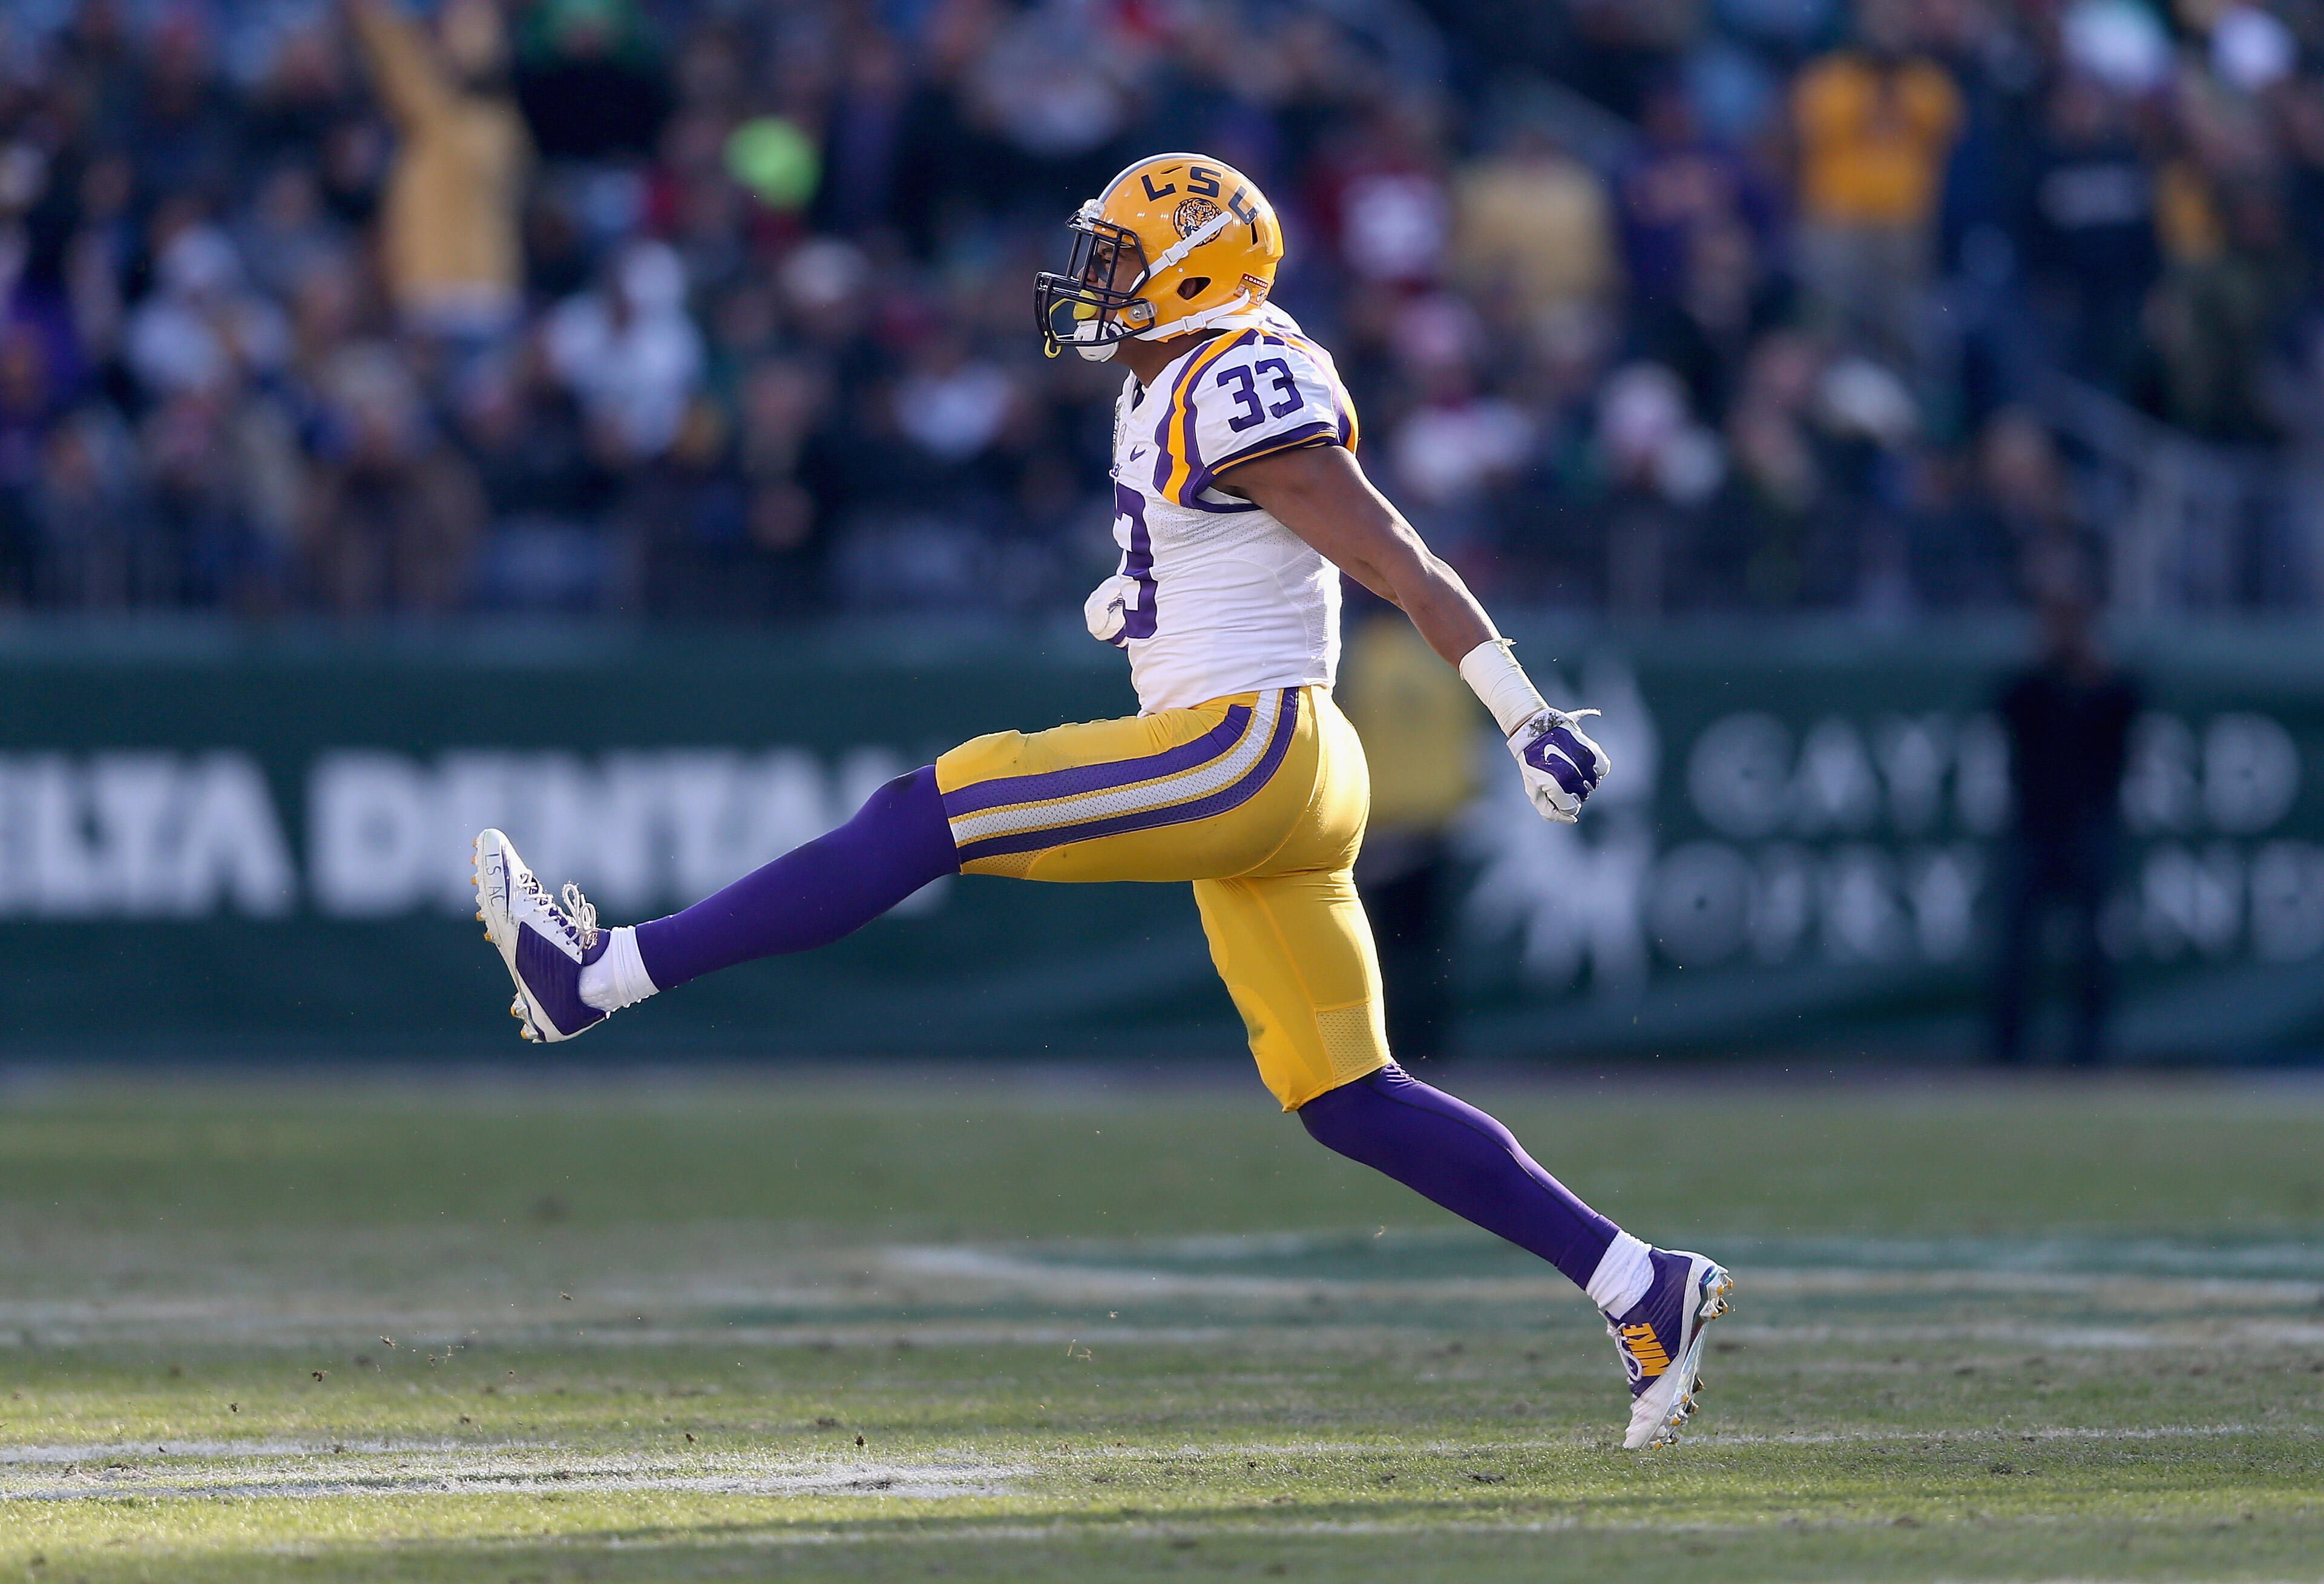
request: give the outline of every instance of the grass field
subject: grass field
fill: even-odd
[[[2324,1579],[2324,1086],[2310,1083],[1686,1085],[1447,1080],[1502,1114],[1552,1168],[1641,1235],[1712,1251],[1738,1273],[1737,1312],[1715,1329],[1699,1427],[1674,1450],[1623,1454],[1619,1370],[1592,1312],[1554,1274],[1314,1146],[1242,1076],[1165,1082],[1073,1070],[960,1068],[605,1081],[15,1080],[0,1095],[0,1579]],[[1655,1158],[1682,1131],[1720,1147]]]

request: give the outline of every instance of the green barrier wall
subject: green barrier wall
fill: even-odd
[[[37,627],[0,632],[0,1056],[518,1056],[504,979],[469,915],[466,840],[480,824],[504,824],[547,879],[581,880],[610,922],[666,912],[836,822],[873,786],[966,735],[1134,709],[1119,657],[1076,636],[842,630],[780,640],[476,634],[337,642],[195,631],[130,640]],[[1554,690],[1600,705],[1618,772],[1578,830],[1544,825],[1522,804],[1498,744],[1480,736],[1488,790],[1459,826],[1464,1050],[1547,1058],[1778,1050],[1969,1048],[1989,926],[1993,836],[2007,810],[2007,760],[1986,706],[2015,651],[2009,634],[1700,630],[1627,640],[1546,629],[1526,635],[1525,655]],[[2324,1047],[2324,644],[2298,632],[2164,634],[2127,647],[2151,694],[2125,795],[2135,834],[2107,931],[2123,971],[2122,1043],[2130,1054],[2260,1057]],[[749,966],[662,999],[567,1049],[584,1060],[747,1054],[1171,1054],[1236,1049],[1240,1034],[1182,887],[1065,888],[962,878],[824,953]]]

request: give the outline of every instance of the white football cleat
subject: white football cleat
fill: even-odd
[[[479,891],[478,916],[518,990],[510,1012],[522,1026],[522,1037],[530,1041],[554,1042],[567,1039],[603,1021],[607,1014],[580,999],[580,970],[605,952],[612,937],[596,927],[595,911],[573,883],[564,886],[561,902],[551,898],[502,831],[486,828],[474,841],[474,883]]]
[[[1692,1411],[1702,1386],[1699,1372],[1704,1325],[1727,1312],[1734,1279],[1724,1268],[1698,1253],[1650,1249],[1655,1279],[1646,1295],[1622,1316],[1606,1315],[1608,1331],[1616,1340],[1629,1382],[1634,1404],[1624,1442],[1627,1450],[1672,1444]]]

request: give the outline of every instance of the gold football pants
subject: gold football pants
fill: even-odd
[[[1242,1016],[1263,1080],[1286,1110],[1388,1064],[1378,959],[1351,875],[1368,815],[1369,779],[1360,743],[1324,688],[1305,687],[1240,695],[1146,716],[1066,725],[1032,734],[1001,732],[971,741],[938,758],[936,775],[964,871],[1050,881],[1192,881],[1215,965]]]

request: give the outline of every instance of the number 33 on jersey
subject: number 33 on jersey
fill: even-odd
[[[1130,379],[1117,403],[1112,474],[1120,561],[1117,573],[1093,594],[1084,611],[1093,634],[1128,650],[1143,711],[1150,713],[1255,688],[1332,685],[1338,656],[1338,570],[1260,507],[1219,488],[1218,476],[1238,465],[1287,449],[1321,445],[1356,447],[1358,422],[1328,353],[1306,339],[1290,317],[1270,305],[1190,348],[1145,388]]]

